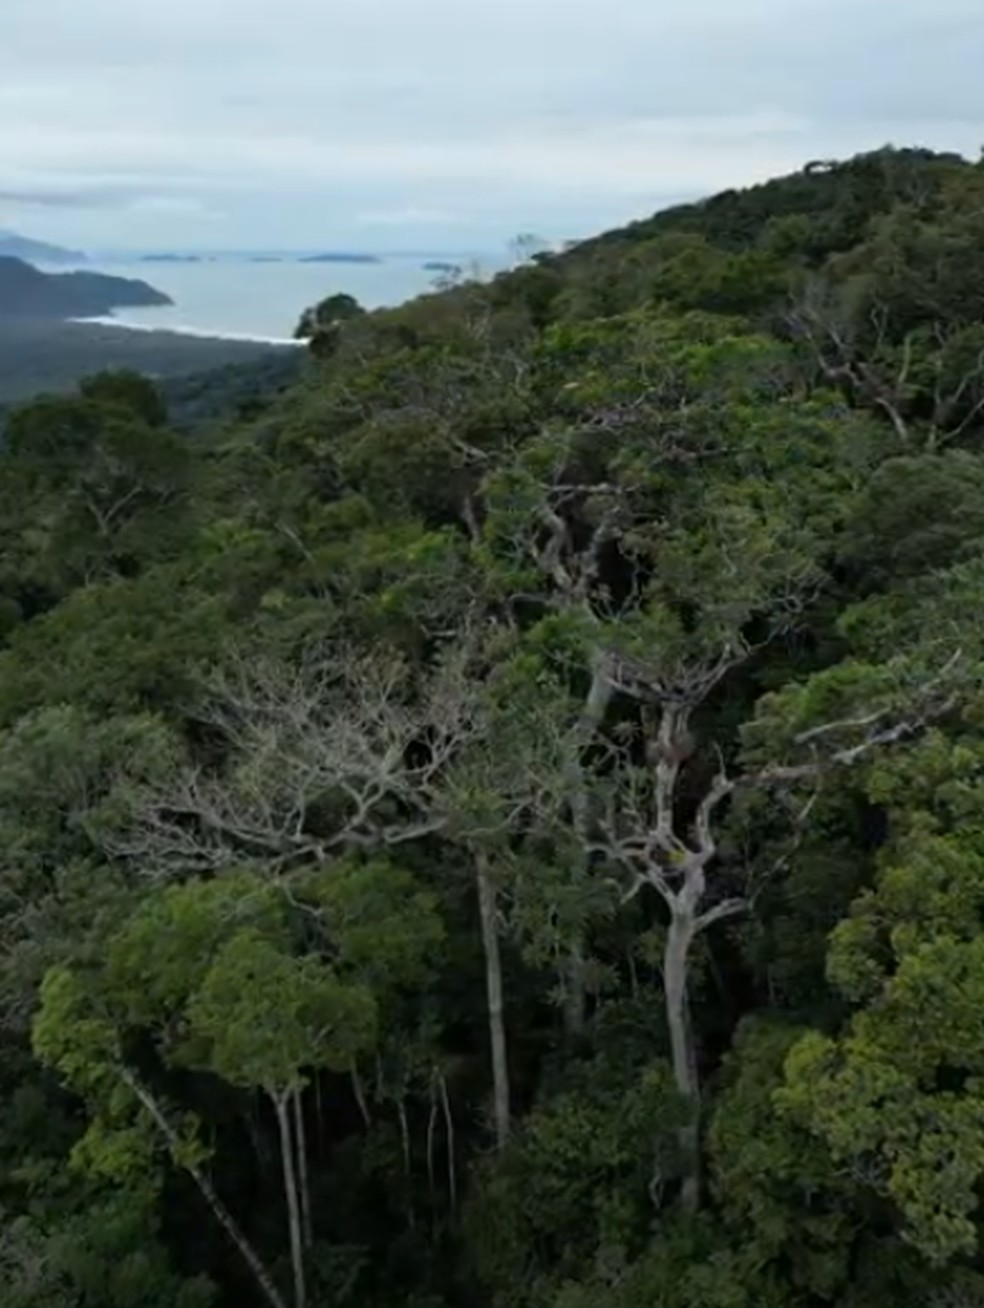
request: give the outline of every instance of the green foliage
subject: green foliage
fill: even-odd
[[[304,312],[294,332],[296,339],[309,341],[310,347],[316,357],[328,357],[337,347],[342,325],[361,316],[365,311],[354,297],[343,292],[328,297]]]
[[[14,412],[7,421],[6,440],[0,461],[0,494],[12,519],[7,525],[21,528],[18,565],[30,579],[57,592],[105,576],[134,574],[149,561],[174,553],[185,520],[190,461],[187,443],[163,428],[164,406],[152,386],[123,374],[96,377],[81,398],[42,398]]]
[[[266,1303],[241,1242],[270,1270],[275,1300],[303,1264],[313,1307],[426,1308],[478,1299],[507,1308],[942,1308],[980,1298],[984,1116],[984,707],[983,172],[953,156],[888,149],[677,209],[555,254],[542,251],[488,282],[465,276],[400,308],[368,312],[343,295],[308,310],[300,330],[312,348],[218,375],[152,385],[109,349],[76,395],[45,396],[5,416],[0,482],[0,1299],[18,1308],[153,1308]]]
[[[979,1145],[983,1105],[979,1091],[982,1056],[974,1013],[980,1001],[984,870],[981,834],[973,822],[978,752],[971,743],[952,745],[936,734],[896,770],[884,763],[873,775],[870,789],[895,812],[896,837],[884,852],[876,884],[861,895],[831,937],[829,979],[858,1008],[840,1040],[811,1032],[789,1054],[786,1087],[778,1096],[785,1109],[825,1140],[834,1158],[898,1206],[907,1239],[928,1258],[940,1263],[977,1246],[977,1187],[984,1161]]]
[[[718,1098],[708,1138],[713,1189],[732,1237],[759,1265],[769,1268],[796,1289],[828,1301],[849,1284],[858,1216],[854,1209],[858,1199],[823,1145],[775,1108],[775,1094],[782,1084],[784,1059],[803,1033],[795,1025],[755,1020],[740,1030],[724,1070],[724,1085]]]
[[[343,982],[316,959],[295,959],[263,938],[256,930],[240,930],[220,949],[188,1008],[189,1044],[196,1050],[204,1048],[204,1063],[231,1084],[247,1088],[262,1088],[275,1097],[300,1088],[304,1066],[346,1069],[373,1041],[376,1008],[367,989]]]
[[[195,667],[212,659],[228,632],[225,597],[199,589],[188,569],[162,567],[134,580],[118,579],[76,590],[57,607],[15,630],[0,657],[0,721],[11,723],[21,711],[68,702],[97,713],[138,711],[149,708],[164,711],[189,698]]]
[[[979,553],[984,529],[980,459],[966,451],[945,451],[941,456],[901,457],[881,463],[860,495],[845,534],[845,558],[868,587],[879,588],[958,563]]]
[[[119,370],[100,373],[84,378],[79,387],[81,397],[92,402],[117,406],[125,409],[142,419],[149,426],[157,428],[166,424],[168,416],[166,401],[160,389],[146,377],[131,370]]]
[[[297,371],[299,351],[257,343],[162,332],[137,332],[121,327],[91,323],[9,320],[0,323],[0,348],[5,364],[0,383],[0,406],[23,403],[41,392],[71,392],[82,380],[104,369],[135,371],[162,379],[170,396],[172,416],[220,416],[231,396],[234,400],[242,390],[255,394],[255,376],[269,373],[271,378],[287,379]],[[205,388],[212,393],[207,397],[194,395]]]
[[[152,1216],[139,1196],[123,1193],[93,1196],[86,1210],[62,1215],[51,1224],[25,1217],[6,1222],[0,1242],[0,1264],[5,1308],[207,1308],[216,1302],[215,1288],[205,1277],[183,1278],[170,1264]]]
[[[599,1059],[595,1065],[570,1071],[570,1087],[535,1108],[508,1149],[484,1170],[479,1190],[466,1217],[470,1248],[479,1278],[494,1291],[497,1304],[534,1305],[551,1304],[558,1282],[590,1271],[594,1260],[625,1258],[638,1250],[644,1240],[653,1198],[674,1175],[674,1126],[686,1113],[676,1098],[666,1067],[659,1063],[621,1073]]]
[[[352,859],[334,864],[328,871],[301,877],[305,892],[319,912],[321,925],[329,943],[335,966],[370,986],[374,993],[382,995],[394,988],[423,986],[431,975],[445,935],[436,895],[421,888],[409,872],[387,861]]]

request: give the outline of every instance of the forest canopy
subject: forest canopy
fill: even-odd
[[[326,303],[305,314],[306,366],[188,438],[159,387],[136,372],[108,370],[10,412],[0,456],[0,1016],[0,1301],[4,1308],[473,1308],[952,1308],[984,1304],[984,421],[984,166],[927,151],[888,149],[663,213],[556,254],[538,250],[489,283],[465,278],[393,310]]]

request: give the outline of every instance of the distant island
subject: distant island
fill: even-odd
[[[452,262],[434,260],[423,263],[422,267],[424,271],[428,271],[448,274],[460,272],[460,265]]]
[[[11,231],[0,230],[0,257],[18,259],[33,263],[66,264],[76,264],[88,262],[84,254],[44,242],[25,237]]]
[[[170,306],[174,302],[166,295],[145,282],[90,272],[45,273],[19,258],[0,257],[0,320],[21,319],[67,319],[102,316],[118,308]]]
[[[283,262],[282,256],[274,255],[255,255],[249,257],[249,262],[256,263],[279,263]]]
[[[141,256],[141,262],[154,263],[198,263],[202,262],[202,256],[196,254],[154,253]]]
[[[337,263],[360,264],[378,264],[383,261],[377,256],[364,253],[330,252],[301,257],[298,262],[305,263]]]

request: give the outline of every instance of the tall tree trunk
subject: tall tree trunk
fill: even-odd
[[[431,1102],[426,1137],[426,1152],[429,1192],[433,1202],[435,1192],[435,1175],[434,1154],[435,1134],[438,1112],[436,1089],[432,1083],[431,1090]]]
[[[400,1131],[404,1171],[407,1190],[407,1203],[408,1223],[411,1230],[415,1229],[416,1219],[413,1191],[411,1145],[409,1123],[404,1096],[402,1092],[397,1102],[397,1108]]]
[[[688,1006],[687,986],[688,956],[695,932],[695,924],[692,913],[672,909],[664,953],[664,986],[666,1013],[670,1038],[673,1070],[676,1087],[687,1105],[690,1116],[686,1125],[680,1129],[678,1137],[684,1171],[681,1201],[688,1212],[695,1212],[699,1205],[700,1185],[699,1162],[699,1081]]]
[[[295,1165],[289,1106],[291,1093],[270,1094],[276,1111],[279,1129],[285,1193],[289,1224],[291,1255],[293,1271],[295,1308],[306,1308],[306,1293],[301,1216]]]
[[[457,1209],[457,1172],[455,1134],[453,1115],[445,1077],[441,1072],[439,1080],[439,1085],[446,1129],[448,1182],[450,1206],[453,1214]]]
[[[357,1066],[353,1063],[350,1076],[354,1096],[364,1123],[368,1130],[372,1125],[372,1117],[368,1105],[365,1092]]]
[[[304,1247],[310,1249],[313,1243],[313,1234],[310,1195],[306,1135],[301,1090],[297,1089],[292,1098],[294,1117],[294,1131],[297,1156]]]
[[[232,1215],[219,1197],[206,1173],[196,1164],[187,1160],[187,1151],[183,1149],[181,1140],[169,1121],[164,1110],[150,1091],[129,1068],[119,1067],[120,1077],[134,1094],[151,1117],[165,1139],[173,1161],[189,1174],[217,1220],[229,1236],[248,1266],[264,1297],[272,1308],[288,1308],[269,1272]]]
[[[258,1095],[251,1095],[248,1109],[244,1112],[243,1117],[247,1132],[250,1138],[261,1174],[269,1170],[271,1165],[272,1156],[269,1138],[265,1133],[258,1108]]]
[[[504,1011],[502,970],[495,887],[492,882],[488,860],[484,853],[478,852],[474,857],[480,912],[482,941],[485,961],[488,1018],[494,1099],[494,1116],[498,1149],[503,1149],[508,1141],[511,1121],[510,1090]]]
[[[564,999],[563,1008],[565,1029],[570,1037],[578,1038],[584,1034],[587,1016],[587,995],[586,991],[583,943],[583,934],[579,929],[570,938],[564,963],[563,988]]]
[[[573,874],[574,884],[579,887],[584,886],[590,875],[590,859],[591,821],[588,784],[585,775],[584,752],[593,740],[603,722],[614,693],[611,682],[609,660],[604,650],[596,649],[592,656],[592,682],[580,713],[573,747],[564,769],[568,804],[575,834],[581,847]],[[567,947],[563,979],[565,1027],[569,1036],[578,1037],[582,1035],[586,1024],[587,1002],[585,975],[585,931],[579,928],[572,932]]]
[[[325,1146],[324,1118],[322,1088],[322,1076],[319,1070],[315,1069],[313,1073],[313,1081],[315,1092],[315,1106],[317,1127],[318,1157],[319,1161],[323,1158]]]

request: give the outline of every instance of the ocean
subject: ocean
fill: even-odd
[[[431,288],[437,273],[422,267],[432,256],[386,258],[377,263],[303,263],[294,254],[279,261],[259,261],[245,256],[221,255],[194,262],[163,262],[102,257],[89,262],[87,270],[143,280],[170,296],[175,303],[170,307],[123,309],[99,321],[138,329],[179,331],[199,335],[278,341],[290,340],[304,309],[328,296],[340,292],[351,294],[367,309],[398,304]]]

